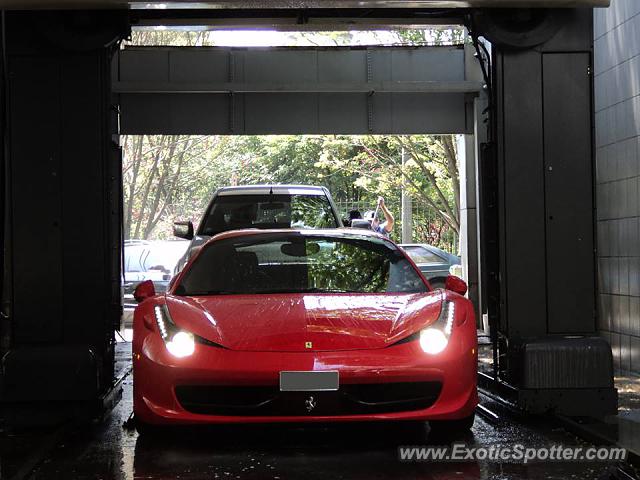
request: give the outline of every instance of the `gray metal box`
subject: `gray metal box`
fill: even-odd
[[[553,412],[560,415],[574,416],[602,417],[617,413],[618,395],[613,383],[613,365],[611,348],[604,339],[597,337],[551,337],[525,342],[520,350],[521,380],[518,392],[518,404],[524,410],[530,413],[540,413]]]
[[[611,350],[607,342],[599,337],[585,337],[579,338],[565,337],[535,340],[524,344],[522,354],[522,364],[523,372],[521,386],[525,388],[607,388],[613,387],[613,366]]]

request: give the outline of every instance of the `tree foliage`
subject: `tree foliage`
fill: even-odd
[[[438,244],[446,234],[459,233],[459,183],[454,136],[358,136],[336,135],[246,136],[160,136],[123,136],[124,151],[125,233],[127,238],[166,238],[170,236],[170,223],[177,218],[198,220],[216,187],[228,185],[271,183],[324,185],[329,189],[339,205],[363,206],[372,210],[379,195],[385,196],[399,218],[400,189],[404,187],[417,203],[423,203],[433,215],[415,220],[415,238]],[[407,162],[402,163],[403,149]]]

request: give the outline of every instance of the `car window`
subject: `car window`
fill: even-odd
[[[146,249],[144,246],[136,245],[132,245],[130,246],[125,246],[124,251],[124,268],[125,272],[142,272],[146,270],[144,266],[144,258],[146,253]]]
[[[414,293],[427,291],[427,287],[414,268],[399,250],[382,240],[367,238],[335,237],[285,233],[264,236],[235,238],[209,244],[189,268],[176,291],[179,295],[202,295],[222,293],[232,294],[353,292],[358,293]]]
[[[239,195],[218,196],[207,213],[200,233],[204,235],[214,235],[225,231],[249,228],[271,229],[286,228],[308,229],[329,228],[334,228],[339,226],[327,197],[323,195],[279,194],[270,194],[260,195],[248,194]]]
[[[189,242],[175,241],[170,241],[172,242],[161,243],[148,247],[147,255],[143,259],[144,271],[152,270],[160,270],[166,273],[170,273],[174,268],[180,258],[185,252]]]
[[[414,262],[419,264],[428,263],[448,263],[445,259],[423,247],[415,246],[406,246],[408,247],[403,247],[404,249]]]

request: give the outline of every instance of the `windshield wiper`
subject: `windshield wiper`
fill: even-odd
[[[330,289],[314,287],[312,287],[305,289],[301,290],[301,293],[363,293],[359,290],[336,289]]]
[[[335,293],[367,293],[360,290],[333,289],[329,289],[314,287],[299,289],[286,289],[288,288],[273,289],[238,291],[215,290],[209,291],[181,292],[176,294],[182,296],[195,296],[230,295],[279,294],[289,293],[292,294],[317,293],[324,293],[328,294]]]
[[[244,292],[233,291],[217,290],[214,290],[210,291],[200,291],[192,292],[180,293],[181,296],[198,296],[219,295],[226,295],[241,294]]]
[[[362,293],[361,291],[355,290],[333,289],[329,289],[314,287],[309,288],[293,289],[292,288],[270,289],[251,291],[245,292],[248,294],[267,294],[274,293],[272,294],[283,293],[299,294],[302,293]]]

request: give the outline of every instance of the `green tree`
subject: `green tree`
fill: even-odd
[[[367,136],[341,137],[342,141],[348,142],[352,145],[351,155],[341,155],[341,149],[325,151],[317,166],[356,177],[354,184],[372,194],[386,195],[399,191],[404,186],[414,198],[419,198],[429,205],[454,232],[459,233],[459,175],[454,135],[420,135],[410,136],[389,135],[385,136]],[[403,148],[411,160],[403,166],[401,160]]]

